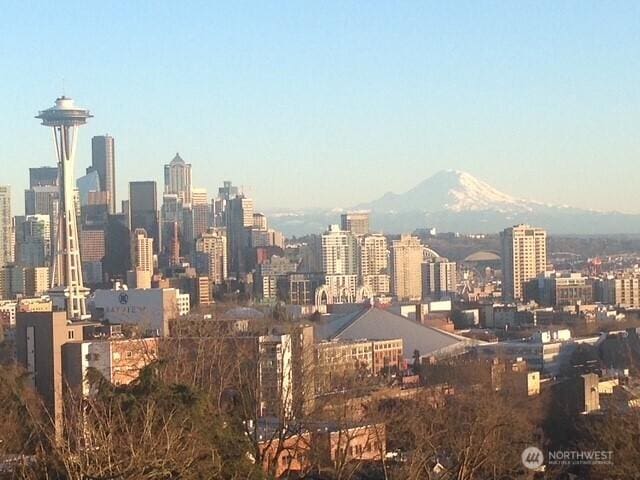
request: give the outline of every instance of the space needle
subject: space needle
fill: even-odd
[[[65,309],[68,320],[75,321],[85,318],[87,314],[85,300],[89,291],[83,284],[79,241],[74,196],[75,183],[74,168],[74,159],[78,136],[78,127],[84,125],[88,118],[92,117],[88,110],[75,105],[72,99],[64,96],[56,99],[54,106],[42,111],[34,118],[42,119],[42,125],[52,128],[54,142],[58,164],[59,186],[59,202],[52,281],[50,293],[54,306]]]

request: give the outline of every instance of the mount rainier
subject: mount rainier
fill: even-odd
[[[428,178],[404,193],[398,194],[389,192],[376,200],[349,208],[335,208],[331,210],[312,210],[281,212],[270,212],[270,223],[288,236],[323,232],[329,223],[339,223],[339,215],[344,211],[362,210],[371,212],[372,230],[388,233],[411,232],[417,228],[434,227],[441,231],[468,233],[495,233],[513,224],[526,223],[545,228],[552,234],[640,234],[640,215],[597,211],[549,204],[517,198],[500,191],[468,173],[456,170],[443,170]]]

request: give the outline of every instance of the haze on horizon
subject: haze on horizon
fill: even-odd
[[[54,164],[50,135],[33,118],[37,111],[49,107],[63,91],[96,115],[81,133],[77,161],[79,175],[90,164],[90,136],[108,133],[116,138],[118,201],[126,197],[128,180],[157,180],[161,189],[162,168],[177,152],[194,167],[194,186],[205,187],[212,195],[225,178],[246,186],[259,209],[282,207],[346,207],[374,200],[390,190],[400,194],[441,169],[461,169],[513,196],[592,209],[640,213],[637,190],[640,173],[640,87],[640,4],[633,2],[548,2],[527,3],[487,2],[402,2],[370,4],[366,2],[278,3],[137,2],[114,4],[93,2],[44,3],[32,9],[17,1],[3,6],[0,46],[4,114],[0,118],[1,183],[13,186],[14,215],[22,211],[29,167]]]

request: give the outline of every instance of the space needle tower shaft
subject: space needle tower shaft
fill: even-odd
[[[68,320],[79,320],[87,316],[85,300],[88,292],[83,283],[74,193],[75,187],[74,160],[78,136],[78,127],[85,124],[88,118],[92,117],[88,110],[76,106],[71,98],[63,96],[57,99],[53,107],[42,111],[35,117],[42,120],[42,125],[52,128],[58,166],[59,184],[60,189],[53,265],[52,286],[50,292],[54,306],[66,309]]]

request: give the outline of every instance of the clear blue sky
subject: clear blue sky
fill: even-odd
[[[376,198],[387,191],[401,192],[444,167],[466,170],[513,195],[585,207],[640,212],[640,2],[573,1],[487,2],[304,1],[296,2],[135,2],[3,2],[0,17],[0,78],[5,116],[0,117],[0,183],[13,185],[16,212],[22,212],[28,167],[54,163],[50,134],[33,118],[37,110],[48,107],[63,90],[96,115],[81,133],[77,170],[90,164],[90,136],[108,132],[116,138],[119,200],[124,197],[128,180],[161,179],[163,166],[177,151],[194,166],[194,184],[213,191],[225,178],[248,187],[259,208],[310,206],[348,206]]]

